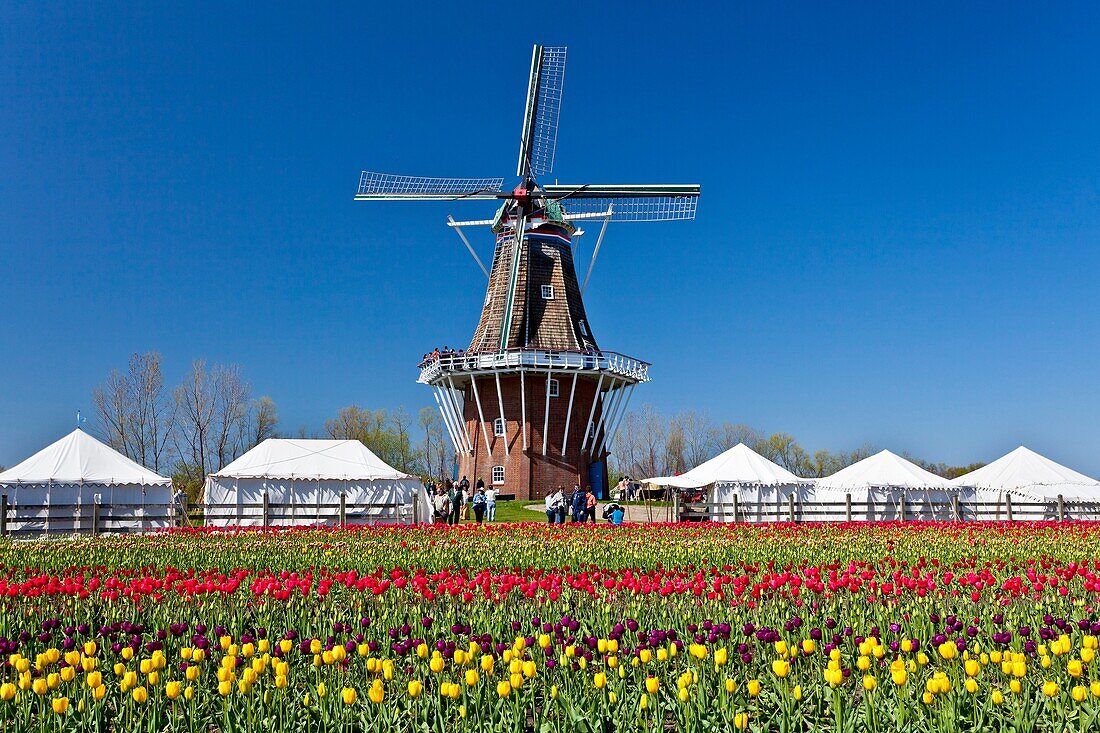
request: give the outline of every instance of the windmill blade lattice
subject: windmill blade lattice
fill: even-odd
[[[362,171],[356,200],[385,199],[405,199],[410,200],[495,199],[500,192],[503,184],[503,178],[448,178],[408,176]]]

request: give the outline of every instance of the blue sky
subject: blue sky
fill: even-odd
[[[815,4],[542,4],[529,19],[516,4],[361,3],[321,12],[276,3],[227,9],[221,4],[21,4],[0,2],[0,268],[4,281],[0,330],[0,464],[11,465],[71,428],[76,409],[91,410],[90,390],[134,351],[160,350],[175,382],[193,357],[240,364],[255,389],[279,402],[285,430],[316,429],[342,405],[420,408],[432,399],[415,381],[417,357],[437,344],[464,345],[476,322],[485,282],[444,219],[491,214],[484,204],[354,204],[360,168],[424,175],[509,176],[513,170],[532,42],[570,46],[555,177],[565,182],[699,182],[705,192],[695,223],[612,225],[586,303],[600,346],[652,360],[654,380],[634,397],[664,410],[701,409],[715,418],[793,433],[806,448],[846,449],[867,442],[941,462],[989,461],[1021,443],[1094,475],[1100,474],[1097,273],[1100,269],[1099,12],[1088,5],[915,3]]]

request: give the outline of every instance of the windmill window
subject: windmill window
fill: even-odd
[[[503,437],[506,436],[506,427],[504,418],[496,418],[493,425],[494,435]]]
[[[545,300],[553,300],[555,296],[554,295],[554,286],[550,285],[542,285],[541,288],[542,298]]]
[[[492,481],[494,485],[503,484],[505,480],[505,469],[503,465],[492,466]]]
[[[549,379],[549,397],[559,397],[559,381],[556,379]]]
[[[582,336],[588,337],[587,327],[585,320],[582,319],[578,321],[579,330]]]

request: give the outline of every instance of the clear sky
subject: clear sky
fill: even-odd
[[[486,217],[491,204],[353,203],[360,169],[440,176],[512,176],[532,42],[570,47],[555,175],[563,182],[699,182],[704,193],[695,223],[611,225],[586,302],[600,346],[651,360],[654,380],[633,398],[667,411],[702,409],[713,417],[794,434],[806,448],[848,449],[867,442],[941,462],[989,461],[1022,443],[1090,474],[1100,475],[1100,307],[1096,298],[1100,263],[1100,13],[1094,4],[984,3],[732,3],[516,4],[353,3],[327,12],[267,3],[232,10],[223,3],[18,3],[0,0],[0,463],[9,466],[71,429],[76,409],[91,411],[90,391],[135,351],[160,350],[175,383],[193,357],[240,364],[257,392],[278,401],[285,430],[317,429],[344,404],[417,409],[432,402],[429,390],[415,383],[418,357],[436,345],[468,343],[482,302],[484,281],[444,217]],[[492,246],[483,232],[477,241],[486,257]],[[580,240],[583,263],[595,237]]]

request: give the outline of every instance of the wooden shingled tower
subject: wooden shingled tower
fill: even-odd
[[[479,321],[467,350],[433,354],[420,364],[420,382],[431,386],[458,459],[458,473],[473,482],[478,478],[520,499],[540,498],[556,488],[591,485],[596,492],[607,492],[606,459],[635,385],[649,380],[649,363],[598,347],[582,299],[609,222],[679,221],[694,218],[700,193],[698,185],[640,185],[542,184],[536,179],[553,171],[564,78],[566,48],[534,46],[517,169],[518,183],[506,192],[503,178],[429,178],[362,172],[356,200],[496,200],[500,204],[493,219],[460,222],[447,218],[489,281]],[[586,223],[600,227],[583,283],[577,276],[575,243]],[[487,269],[463,229],[487,225],[496,237],[491,266]]]

